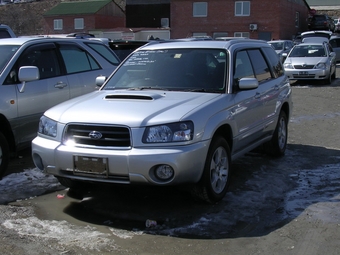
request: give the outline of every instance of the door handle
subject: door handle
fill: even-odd
[[[67,86],[67,84],[63,82],[59,82],[53,86],[56,88],[62,89]]]
[[[261,94],[257,92],[254,97],[256,98],[254,99],[260,99],[261,98]]]

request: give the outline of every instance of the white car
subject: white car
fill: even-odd
[[[92,92],[99,88],[95,84],[96,77],[102,75],[108,76],[121,62],[109,47],[100,42],[83,39],[65,38],[50,38],[28,37],[26,38],[9,38],[0,40],[0,96],[1,100],[0,107],[0,180],[5,172],[11,155],[15,155],[19,150],[30,147],[32,139],[36,136],[36,131],[41,115],[49,108],[68,99]]]
[[[289,79],[294,80],[322,80],[326,84],[330,84],[333,78],[335,80],[336,70],[336,53],[333,51],[328,42],[308,42],[295,45],[288,55],[284,63],[284,68],[287,75]]]
[[[63,103],[46,111],[40,122],[37,136],[32,143],[32,155],[35,165],[40,169],[57,177],[61,184],[74,189],[88,187],[87,182],[112,185],[123,184],[127,185],[142,184],[158,186],[174,186],[183,185],[189,189],[194,196],[210,203],[215,203],[222,199],[227,191],[230,178],[231,161],[260,146],[264,145],[268,153],[275,156],[282,156],[286,150],[288,132],[287,125],[292,112],[291,88],[278,56],[270,45],[263,41],[242,39],[227,41],[181,41],[155,43],[140,47],[122,63],[98,91]],[[106,79],[97,79],[98,83]]]

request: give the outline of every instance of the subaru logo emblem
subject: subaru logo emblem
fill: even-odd
[[[103,136],[102,135],[100,132],[96,131],[91,131],[88,136],[93,139],[99,139]]]

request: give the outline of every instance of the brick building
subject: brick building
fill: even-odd
[[[308,15],[310,9],[308,3],[304,0],[250,0],[246,1],[224,0],[208,0],[204,1],[192,0],[171,0],[171,12],[170,16],[171,38],[181,38],[191,36],[200,36],[205,35],[213,37],[226,36],[241,36],[256,39],[271,40],[272,38],[277,39],[292,39],[292,36],[300,32],[306,31],[308,27]]]
[[[109,29],[115,27],[125,27],[125,14],[121,7],[111,0],[90,0],[86,1],[81,1],[61,2],[53,8],[43,14],[46,25],[44,29],[44,34],[57,34],[80,33],[86,33],[91,30],[98,29]]]

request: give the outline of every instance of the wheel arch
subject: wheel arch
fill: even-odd
[[[220,136],[224,138],[227,142],[231,151],[232,151],[233,143],[233,135],[231,126],[227,124],[223,124],[225,125],[220,126],[215,132],[212,138],[217,137],[215,136]]]
[[[15,152],[16,148],[15,141],[13,133],[11,129],[11,127],[7,119],[4,115],[0,114],[0,123],[1,123],[0,127],[0,131],[5,137],[8,143],[9,147],[11,153]]]
[[[286,102],[282,105],[281,110],[281,111],[285,112],[286,115],[288,120],[290,119],[290,114],[291,110],[289,105],[288,102]]]

